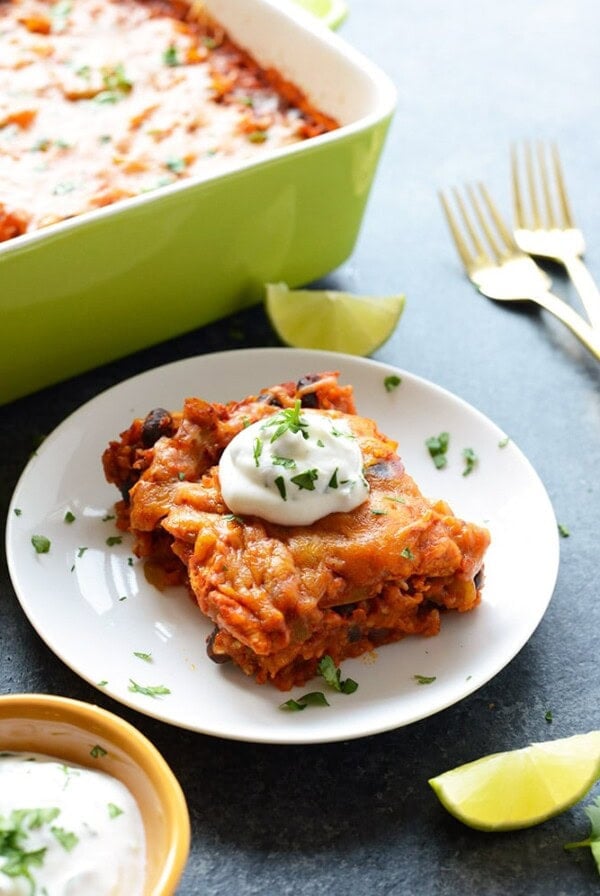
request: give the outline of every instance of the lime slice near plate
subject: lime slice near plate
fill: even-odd
[[[431,779],[429,783],[446,809],[459,820],[470,827],[487,831],[504,831],[529,827],[550,819],[577,803],[590,789],[600,776],[600,730],[557,740],[530,744],[525,748],[489,755],[451,770]]]
[[[321,19],[323,23],[332,29],[338,27],[348,14],[348,9],[345,0],[292,0],[297,4],[312,14]]]
[[[405,304],[404,295],[395,295],[378,297],[362,296],[330,290],[289,289],[285,283],[266,284],[266,311],[276,332],[287,345],[298,348],[326,350],[362,356],[369,355],[389,338],[398,323]]]

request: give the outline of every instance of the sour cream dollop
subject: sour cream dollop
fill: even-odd
[[[363,458],[358,441],[344,418],[329,414],[325,411],[302,410],[298,401],[294,408],[288,408],[248,426],[235,436],[224,451],[219,464],[219,476],[222,495],[229,509],[235,514],[256,516],[280,525],[309,525],[332,512],[349,512],[367,500],[370,488],[363,475]]]
[[[33,893],[57,896],[141,896],[144,884],[146,850],[142,820],[138,806],[127,788],[112,776],[98,770],[63,764],[60,760],[34,753],[0,753],[0,819],[3,829],[11,831],[11,846],[16,847],[18,855],[6,848],[0,848],[0,896],[29,896]]]

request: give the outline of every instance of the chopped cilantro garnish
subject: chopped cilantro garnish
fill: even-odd
[[[124,810],[120,808],[120,807],[113,803],[108,803],[108,813],[110,818],[113,819],[117,817],[122,814],[123,814]]]
[[[255,463],[256,467],[259,467],[260,459],[261,454],[263,449],[263,443],[261,439],[255,437],[253,445],[253,456]]]
[[[502,448],[506,447],[509,443],[510,441],[510,437],[508,436],[503,437],[498,443],[498,448]]]
[[[46,536],[40,535],[33,535],[31,538],[31,542],[37,554],[48,553],[51,546],[51,542]]]
[[[64,516],[64,520],[66,523],[70,523],[74,522],[76,518],[74,514],[69,510],[68,509]]]
[[[170,689],[163,685],[149,686],[143,686],[130,679],[129,692],[137,693],[155,698],[162,695],[166,695],[171,693]]]
[[[106,513],[102,518],[103,523],[104,522],[112,520],[116,519],[114,514],[110,514]]]
[[[387,375],[384,380],[384,385],[387,392],[391,392],[395,389],[400,385],[402,380],[399,376],[395,375]]]
[[[337,481],[338,468],[336,468],[333,473],[328,483],[328,488],[337,489],[338,487],[338,479]]]
[[[77,557],[81,558],[88,549],[86,546],[82,546],[78,548]]]
[[[564,525],[559,523],[558,526],[558,530],[561,537],[565,538],[570,536],[570,530]]]
[[[14,509],[14,513],[16,516],[20,516],[22,515],[22,511],[21,508],[15,507]]]
[[[586,814],[591,823],[591,829],[588,838],[577,842],[572,842],[565,844],[564,849],[569,850],[579,848],[590,847],[594,859],[598,870],[600,873],[600,797],[597,797],[594,802],[584,808]]]
[[[342,680],[340,668],[335,666],[333,659],[329,655],[325,655],[320,661],[317,668],[318,673],[323,677],[327,684],[340,693],[350,694],[356,691],[358,687],[357,682],[350,678]]]
[[[314,491],[315,489],[314,483],[318,478],[318,471],[313,468],[294,476],[290,477],[290,481],[294,484],[301,490],[305,490]]]
[[[50,827],[51,832],[64,849],[69,852],[76,846],[79,841],[79,839],[75,833],[68,831],[61,827],[55,826]]]
[[[553,722],[553,714],[551,710],[547,710],[544,716],[546,722],[551,723]]]
[[[418,674],[415,674],[413,677],[419,685],[427,685],[432,683],[436,681],[436,676],[426,676]]]
[[[134,651],[134,656],[146,662],[150,663],[154,660],[152,660],[152,655],[149,653]]]
[[[272,461],[273,465],[282,466],[288,469],[296,469],[296,462],[293,458],[289,458],[278,456],[273,456]]]
[[[108,91],[119,91],[123,93],[129,93],[133,86],[132,82],[128,79],[125,73],[123,64],[119,63],[114,67],[104,67],[102,70],[103,84]]]
[[[446,454],[449,443],[449,432],[442,432],[437,436],[433,436],[427,439],[425,443],[431,457],[437,469],[441,469],[446,466],[447,462]]]
[[[308,439],[308,424],[306,420],[301,417],[301,403],[299,399],[296,399],[294,407],[284,409],[275,415],[266,422],[262,428],[266,429],[276,425],[276,429],[269,442],[273,443],[285,433],[289,431],[294,434],[301,432],[304,439]]]
[[[412,560],[414,559],[414,555],[409,547],[407,545],[401,552],[401,556],[406,559]]]
[[[106,687],[108,684],[108,680],[102,680],[97,683],[98,688],[99,687]]]
[[[106,544],[109,546],[120,545],[122,542],[122,536],[109,536],[106,540]]]
[[[174,67],[180,65],[177,47],[175,45],[171,44],[163,53],[162,59],[164,64],[170,67]]]
[[[290,699],[281,704],[279,708],[285,711],[296,712],[304,710],[309,706],[330,706],[323,692],[310,692],[296,699]]]
[[[0,872],[8,877],[15,878],[21,877],[27,880],[32,893],[35,892],[35,884],[32,877],[31,871],[33,867],[40,867],[43,863],[46,851],[46,846],[36,850],[27,850],[25,842],[28,836],[28,831],[49,823],[60,814],[60,809],[56,807],[21,809],[13,810],[7,818],[0,816],[0,856],[5,860],[0,867]]]
[[[100,745],[96,743],[90,751],[90,755],[94,758],[101,758],[107,755],[108,751]]]
[[[462,455],[465,462],[465,467],[462,474],[464,477],[470,474],[478,462],[478,458],[472,448],[467,448],[463,449]]]
[[[285,481],[283,475],[275,478],[274,482],[280,494],[281,498],[285,501],[287,500],[286,488]]]

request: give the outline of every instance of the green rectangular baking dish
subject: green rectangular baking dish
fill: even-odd
[[[263,300],[264,282],[284,280],[292,287],[308,283],[338,266],[353,249],[384,140],[396,104],[396,91],[390,80],[374,65],[295,5],[277,0],[206,0],[205,5],[236,41],[264,65],[271,65],[302,89],[316,106],[340,120],[340,129],[275,151],[266,159],[237,163],[230,170],[204,178],[191,178],[0,244],[0,405],[91,368],[221,318]]]

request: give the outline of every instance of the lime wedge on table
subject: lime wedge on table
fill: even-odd
[[[360,296],[331,290],[318,290],[290,289],[283,283],[266,285],[266,310],[273,326],[280,338],[290,346],[303,348],[336,351],[363,356],[368,355],[388,339],[397,325],[404,306],[404,296],[400,295],[377,297]]]
[[[429,783],[446,809],[464,824],[481,830],[498,831],[525,828],[547,820],[577,803],[600,777],[600,730],[548,742],[534,743],[521,749],[493,754],[461,766],[430,779]]]
[[[294,0],[295,3],[322,20],[322,22],[331,28],[335,28],[341,23],[348,13],[348,9],[345,0]]]

